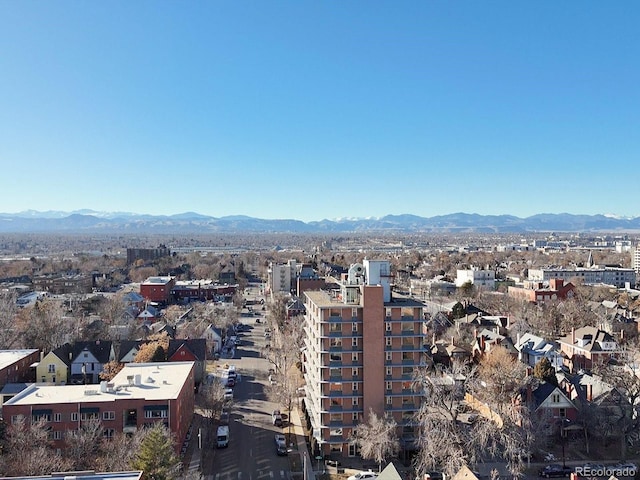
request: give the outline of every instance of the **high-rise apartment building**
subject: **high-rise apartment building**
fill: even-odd
[[[420,302],[391,294],[391,274],[389,262],[364,260],[363,264],[353,264],[340,283],[340,288],[333,291],[305,291],[305,374],[307,394],[305,400],[306,411],[312,427],[312,447],[323,454],[357,455],[356,451],[350,440],[352,429],[366,419],[371,409],[379,416],[390,415],[397,421],[402,445],[407,449],[414,439],[414,414],[420,405],[421,396],[413,390],[414,369],[422,363],[424,350],[422,329],[424,305]]]

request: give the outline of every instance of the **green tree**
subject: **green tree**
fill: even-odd
[[[533,372],[533,376],[541,380],[557,386],[557,382],[556,373],[554,368],[548,358],[544,357],[534,366]]]
[[[148,430],[132,463],[132,468],[143,471],[143,479],[148,480],[171,480],[177,477],[181,464],[179,458],[175,455],[174,443],[168,430],[162,423],[158,422],[153,427]]]

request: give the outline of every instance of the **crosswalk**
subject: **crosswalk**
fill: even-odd
[[[206,476],[205,480],[291,480],[291,472],[283,470],[276,471],[264,469],[266,470],[259,470],[255,472],[244,472],[240,471],[232,473],[230,472],[226,473],[218,473]]]

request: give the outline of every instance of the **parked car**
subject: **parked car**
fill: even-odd
[[[539,472],[539,477],[549,478],[568,477],[573,472],[573,468],[569,467],[565,467],[559,464],[553,464],[544,466]]]
[[[288,455],[288,451],[286,443],[286,439],[284,435],[280,434],[276,434],[275,437],[276,451],[277,455],[282,456]]]
[[[232,400],[233,398],[233,389],[231,388],[226,388],[224,392],[224,400]]]
[[[281,414],[280,410],[274,410],[272,413],[272,421],[274,426],[282,427],[283,423],[282,415]]]
[[[369,470],[367,471],[361,471],[355,474],[356,475],[349,476],[347,480],[360,480],[373,479],[377,478],[378,474],[377,473],[372,471],[373,470]]]

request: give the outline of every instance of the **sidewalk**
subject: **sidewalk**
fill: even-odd
[[[313,469],[314,460],[310,456],[307,447],[304,430],[300,416],[297,408],[293,408],[290,413],[292,418],[288,419],[293,427],[293,431],[295,438],[297,450],[297,454],[300,455],[300,460],[303,470],[303,480],[316,480],[315,473]]]

